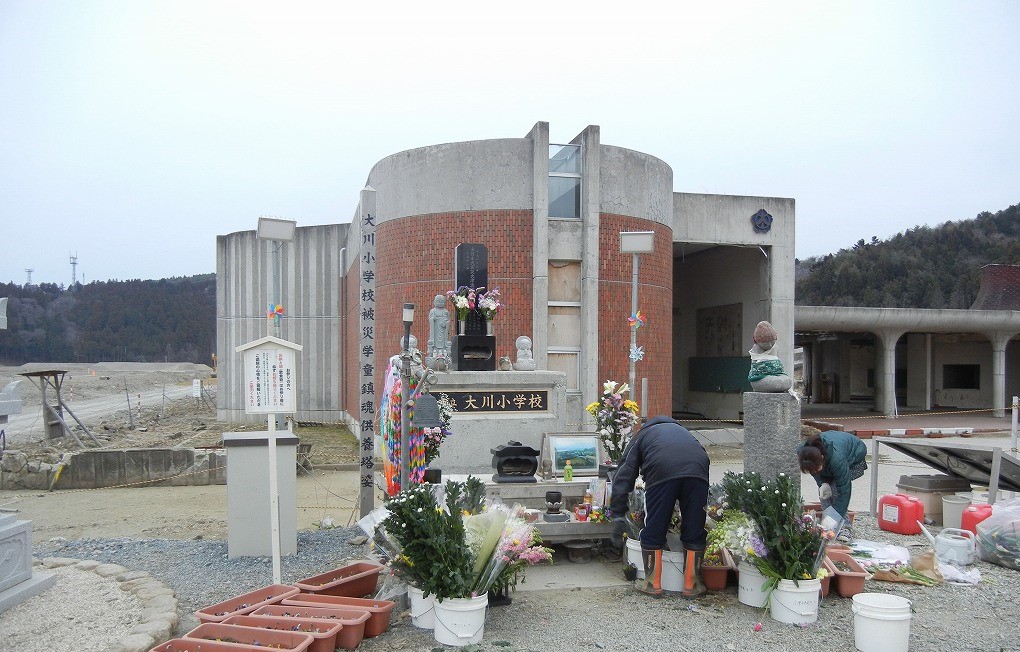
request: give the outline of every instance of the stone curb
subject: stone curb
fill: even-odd
[[[116,581],[122,591],[131,593],[139,600],[142,615],[139,622],[134,625],[128,635],[108,647],[109,652],[145,652],[155,646],[170,639],[179,622],[179,603],[170,587],[143,571],[133,571],[116,564],[103,564],[96,561],[57,557],[47,557],[42,559],[33,558],[33,564],[47,568],[71,566],[81,570],[91,571],[100,577]]]

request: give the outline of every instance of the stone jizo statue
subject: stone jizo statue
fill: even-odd
[[[792,387],[792,378],[786,374],[783,365],[777,355],[776,343],[778,336],[773,326],[767,321],[761,321],[756,326],[753,336],[754,343],[749,353],[751,360],[751,367],[747,378],[754,392],[782,392],[789,391]]]
[[[449,312],[445,307],[447,301],[445,295],[437,294],[434,299],[434,306],[429,313],[429,338],[426,351],[426,366],[437,371],[441,367],[446,368],[450,359],[450,338],[449,334],[451,318]]]
[[[517,351],[517,359],[513,366],[516,371],[534,371],[536,368],[536,363],[533,357],[532,348],[532,339],[526,336],[521,336],[516,339],[515,343]]]

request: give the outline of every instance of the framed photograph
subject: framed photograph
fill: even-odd
[[[552,469],[555,477],[562,477],[566,461],[570,459],[574,476],[597,476],[599,472],[599,461],[602,457],[600,441],[596,433],[548,433],[545,437],[546,446],[543,452],[552,463]]]

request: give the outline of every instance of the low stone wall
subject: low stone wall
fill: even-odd
[[[138,484],[148,485],[163,482],[172,486],[226,484],[226,453],[221,449],[166,448],[162,449],[90,450],[64,454],[58,462],[47,462],[29,458],[19,451],[6,451],[0,461],[0,489],[86,489]]]

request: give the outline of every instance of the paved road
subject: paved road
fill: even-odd
[[[9,446],[31,442],[41,442],[45,435],[41,405],[25,405],[21,414],[10,417],[9,423],[3,426]],[[127,395],[120,394],[91,399],[78,400],[67,402],[70,410],[90,428],[97,426],[101,420],[110,415],[121,412],[126,423]],[[132,409],[136,411],[139,404],[144,408],[159,405],[165,396],[167,401],[191,396],[192,388],[186,385],[168,385],[165,387],[131,394]],[[77,427],[72,417],[65,412],[65,420],[69,426]],[[88,437],[78,431],[79,438]]]

